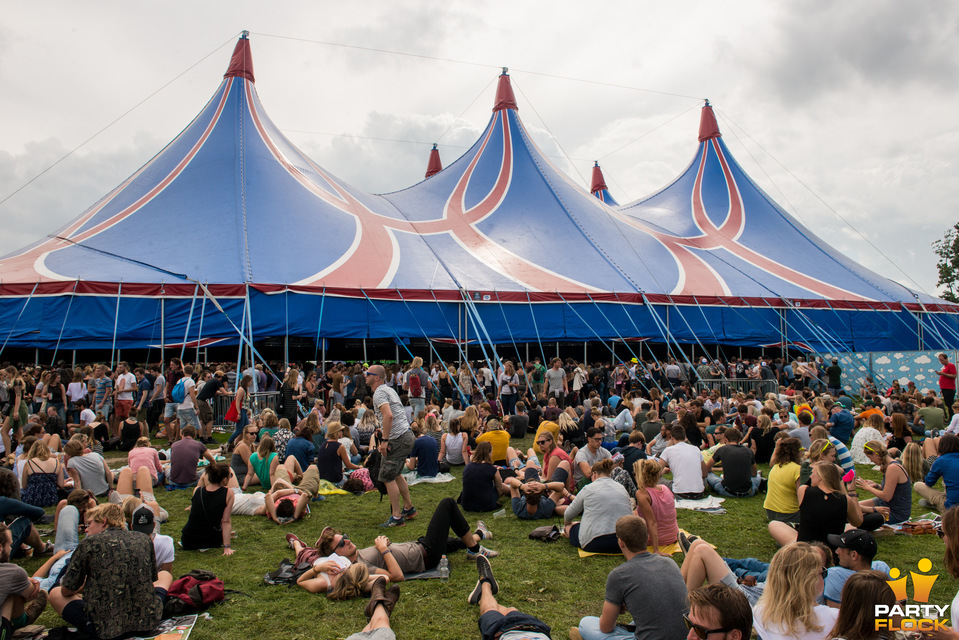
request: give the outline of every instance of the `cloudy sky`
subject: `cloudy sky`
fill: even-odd
[[[956,222],[959,191],[954,159],[959,137],[956,122],[959,4],[935,2],[603,2],[303,2],[29,3],[0,0],[4,18],[0,27],[0,206],[0,256],[57,230],[142,165],[186,126],[217,88],[240,30],[250,30],[258,94],[272,119],[298,146],[341,179],[372,192],[389,192],[421,180],[431,142],[437,142],[447,165],[475,140],[488,121],[499,66],[509,66],[523,121],[545,153],[587,188],[592,160],[600,160],[613,195],[623,204],[654,192],[682,172],[696,151],[700,98],[709,98],[717,110],[724,138],[741,164],[772,197],[833,246],[884,276],[931,293],[938,277],[930,244]],[[770,237],[770,254],[791,250]]]

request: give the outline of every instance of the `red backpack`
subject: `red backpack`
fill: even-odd
[[[422,390],[421,380],[416,370],[411,370],[408,378],[409,396],[415,398],[420,397]]]
[[[194,570],[171,583],[167,593],[167,599],[164,609],[164,618],[188,614],[203,610],[225,599],[224,583],[212,573],[204,570]]]

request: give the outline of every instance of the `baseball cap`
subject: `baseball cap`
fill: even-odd
[[[133,513],[132,520],[131,529],[149,535],[154,532],[154,514],[151,508],[145,506],[141,506]]]
[[[872,536],[867,531],[860,529],[851,529],[840,535],[831,534],[827,535],[828,544],[838,548],[844,548],[857,552],[865,558],[871,560],[877,553],[877,544]]]

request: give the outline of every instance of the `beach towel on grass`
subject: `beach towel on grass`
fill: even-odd
[[[704,512],[708,513],[721,514],[726,513],[726,510],[721,506],[725,499],[720,497],[712,496],[708,496],[699,500],[675,499],[675,507],[678,509],[684,509]]]

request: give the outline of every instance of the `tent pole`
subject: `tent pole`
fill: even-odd
[[[246,305],[248,301],[245,297],[244,302],[244,307],[242,315],[240,331],[239,333],[240,337],[237,360],[237,365],[236,388],[238,389],[243,376],[242,375],[243,370],[242,363],[244,347],[244,336],[246,329]]]
[[[525,362],[529,362],[530,361],[529,354],[529,344],[528,341],[525,345]]]
[[[253,340],[252,320],[251,303],[249,289],[249,283],[246,283],[246,301],[247,325],[249,340],[249,361],[251,369],[255,372]],[[253,378],[253,389],[254,393],[259,391],[257,381],[258,376],[254,375]]]
[[[205,306],[208,298],[204,295],[202,304],[201,305],[201,313],[199,323],[198,334],[197,338],[196,359],[197,365],[200,361],[200,345],[202,337],[203,322],[205,313]],[[204,361],[208,360],[207,348],[204,348]]]
[[[75,348],[72,352],[72,363],[71,368],[76,369],[76,350]]]
[[[556,358],[559,358],[559,341],[556,341]]]
[[[39,365],[39,349],[35,347],[35,362],[34,364],[35,368],[40,366]]]
[[[160,330],[161,334],[160,355],[160,365],[161,371],[164,371],[165,355],[164,356],[165,342],[165,298],[161,297],[160,304]],[[162,290],[162,283],[161,288]]]
[[[367,351],[367,339],[363,337],[362,345],[363,343],[363,360],[364,362],[368,362]]]
[[[326,352],[326,339],[321,337],[322,343],[322,354],[321,369],[325,374],[326,368],[325,370]]]
[[[284,370],[289,364],[289,328],[288,305],[288,297],[289,289],[287,284],[284,291],[285,313],[285,327],[286,325],[284,340]]]
[[[643,342],[640,342],[639,345],[639,352],[638,356],[641,361],[643,358]]]
[[[611,367],[615,367],[616,366],[615,362],[616,358],[615,353],[615,341],[611,340],[610,344],[611,358]]]
[[[196,296],[199,291],[199,282],[195,286],[193,297],[191,301],[190,313],[189,313],[186,326],[183,343],[181,347],[181,355],[180,353],[181,362],[185,357],[185,352],[189,334],[193,314],[195,307]]]
[[[115,320],[111,348],[111,360],[110,369],[113,370],[116,341],[116,337],[118,324],[119,311],[120,297],[122,289],[122,278],[118,284],[117,300],[115,314]]]
[[[584,339],[584,355],[583,362],[586,363],[588,358],[587,355],[587,343]]]

